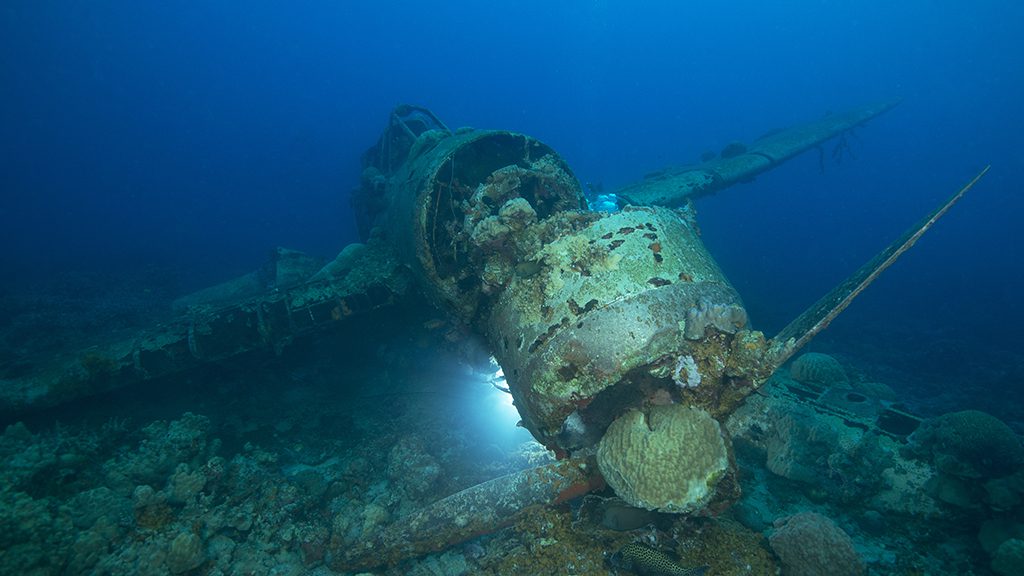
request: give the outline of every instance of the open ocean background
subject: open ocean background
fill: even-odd
[[[750,305],[754,321],[771,333],[990,162],[994,170],[970,196],[841,320],[890,318],[969,333],[980,346],[1011,340],[1022,315],[1021,163],[1019,150],[1024,94],[1024,7],[1014,2],[950,2],[934,0],[893,3],[807,2],[647,3],[583,2],[312,2],[293,7],[275,3],[6,2],[0,11],[0,157],[0,221],[5,247],[0,253],[5,285],[79,269],[117,275],[148,267],[173,270],[184,292],[254,269],[278,245],[329,257],[356,237],[346,195],[358,182],[360,153],[375,141],[395,103],[427,105],[449,125],[510,129],[536,136],[560,151],[583,182],[601,183],[607,191],[664,166],[694,161],[704,150],[880,99],[903,97],[902,105],[857,132],[853,157],[820,173],[813,151],[749,184],[698,202],[707,243]]]
[[[91,303],[134,294],[154,305],[257,269],[277,245],[329,259],[358,237],[349,197],[361,177],[360,155],[377,140],[395,104],[427,106],[450,127],[502,128],[534,136],[558,151],[583,183],[609,192],[667,166],[695,163],[705,151],[880,100],[901,98],[902,104],[856,130],[849,153],[835,163],[827,143],[822,171],[817,152],[808,152],[749,182],[696,201],[703,239],[745,301],[754,327],[772,335],[991,163],[991,171],[964,199],[809,346],[888,381],[910,408],[926,417],[967,408],[985,410],[1024,433],[1024,245],[1021,222],[1024,211],[1024,2],[913,0],[898,2],[791,1],[682,2],[521,1],[174,2],[5,0],[0,15],[0,294],[80,294]]]

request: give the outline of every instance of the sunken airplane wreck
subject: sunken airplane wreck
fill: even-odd
[[[378,143],[365,154],[361,187],[352,195],[363,243],[349,245],[326,267],[295,251],[279,250],[265,269],[181,299],[179,318],[126,341],[94,346],[0,381],[0,409],[9,413],[39,408],[173,374],[254,351],[277,351],[299,337],[315,336],[367,312],[396,304],[418,292],[485,340],[503,371],[524,425],[537,440],[560,456],[559,462],[492,480],[441,500],[356,545],[333,551],[335,567],[352,571],[439,549],[505,524],[526,506],[561,502],[607,484],[630,505],[665,512],[688,513],[726,508],[738,493],[731,445],[719,423],[918,239],[980,179],[985,170],[773,338],[751,328],[742,301],[699,239],[692,208],[693,199],[747,180],[852,129],[896,105],[888,101],[779,131],[698,165],[664,170],[615,192],[620,210],[591,212],[576,176],[554,150],[527,135],[495,130],[450,130],[426,108],[396,107]],[[914,416],[892,409],[862,423],[894,436],[913,430]],[[635,447],[659,443],[658,457]],[[809,403],[822,391],[795,395]]]

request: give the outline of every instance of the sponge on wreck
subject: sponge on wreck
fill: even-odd
[[[606,481],[623,500],[635,507],[674,513],[689,513],[703,508],[714,496],[716,483],[728,471],[730,464],[729,452],[718,422],[701,408],[677,405],[653,406],[646,415],[642,411],[632,410],[622,415],[610,425],[598,446],[597,457],[599,467]]]

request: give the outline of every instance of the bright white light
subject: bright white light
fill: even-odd
[[[519,419],[519,412],[514,405],[513,397],[508,391],[508,385],[499,369],[492,380],[492,384],[499,393],[499,405],[503,407],[503,412],[510,418],[514,416],[516,423]]]
[[[508,391],[508,385],[505,379],[503,369],[499,367],[491,376],[490,381],[493,388],[499,392],[497,405],[503,420],[513,419],[513,425],[519,421],[518,410],[515,408],[512,396]],[[492,365],[497,365],[497,362],[492,358]]]
[[[521,418],[515,406],[502,370],[492,357],[490,368],[485,371],[476,372],[471,380],[476,380],[476,385],[472,386],[478,392],[473,394],[479,404],[471,412],[481,430],[500,444],[507,442],[520,442],[530,439],[529,433],[517,425]]]

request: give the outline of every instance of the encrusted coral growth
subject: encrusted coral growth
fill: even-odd
[[[684,331],[685,338],[691,340],[699,340],[705,336],[705,331],[708,327],[712,327],[722,332],[732,334],[745,327],[748,321],[747,314],[743,307],[736,304],[730,304],[716,303],[706,299],[702,299],[686,312]]]
[[[690,388],[699,386],[701,382],[701,376],[695,361],[692,355],[685,354],[680,356],[673,372],[673,380],[678,387],[685,388]]]
[[[130,502],[123,496],[105,487],[94,485],[98,475],[91,462],[109,451],[124,435],[123,423],[112,421],[98,430],[72,430],[58,427],[48,434],[33,434],[21,423],[10,425],[0,437],[0,458],[4,463],[0,468],[0,551],[0,574],[25,574],[86,573],[106,552],[108,541],[124,533],[123,524],[131,518]]]
[[[767,396],[753,396],[729,418],[728,427],[734,439],[751,448],[756,448],[767,469],[777,475],[799,483],[804,492],[819,500],[826,498],[838,502],[851,503],[870,496],[885,488],[885,470],[898,463],[895,443],[890,439],[854,426],[848,426],[841,417],[817,412],[813,408],[770,395],[782,384],[777,375],[770,383]]]
[[[872,431],[818,406],[800,401],[791,393],[795,383],[778,373],[761,389],[763,393],[752,397],[727,421],[741,470],[754,478],[740,503],[732,510],[736,518],[752,529],[764,530],[766,519],[814,510],[829,514],[841,513],[847,521],[842,526],[855,541],[865,563],[870,564],[872,574],[919,574],[970,573],[1006,541],[1024,536],[1024,524],[1019,520],[1024,509],[1024,471],[997,478],[983,479],[960,477],[942,471],[933,463],[934,431],[927,427],[918,439],[927,438],[929,443],[912,442],[909,447],[898,439]]]
[[[964,478],[993,478],[1013,473],[1024,464],[1024,448],[1017,436],[1007,425],[995,417],[981,411],[967,410],[942,415],[924,422],[912,437],[913,444],[918,451],[932,457],[937,468],[944,473]]]
[[[831,576],[860,576],[864,574],[865,567],[849,536],[830,519],[817,513],[808,512],[775,521],[776,531],[768,538],[771,548],[781,560],[784,572],[788,576],[819,576],[827,574]]]
[[[697,511],[708,503],[714,495],[716,485],[730,468],[729,452],[718,422],[702,409],[678,405],[652,406],[647,415],[635,410],[625,413],[611,424],[599,444],[597,455],[599,467],[607,482],[623,500],[634,506],[651,510],[681,513]]]
[[[777,574],[778,569],[775,561],[765,545],[764,537],[760,533],[751,531],[736,521],[728,519],[700,519],[696,522],[697,531],[694,537],[684,539],[676,549],[678,555],[682,564],[689,566],[708,566],[707,573],[719,576],[763,575]]]
[[[577,197],[562,191],[572,190],[574,181],[550,156],[535,161],[528,169],[513,164],[496,170],[463,202],[464,219],[462,227],[472,244],[479,247],[507,250],[512,248],[504,244],[510,241],[509,234],[519,232],[556,210],[579,208],[570,204],[568,199]]]
[[[850,503],[874,493],[881,488],[880,480],[883,470],[893,463],[892,441],[873,433],[868,433],[856,428],[843,426],[838,418],[818,416],[801,419],[800,413],[782,417],[768,446],[768,466],[770,470],[788,478],[812,484],[838,502]]]
[[[674,552],[680,566],[689,567],[707,566],[707,573],[722,576],[774,575],[778,573],[777,565],[761,534],[748,530],[734,521],[718,519],[665,515],[647,512],[651,522],[630,531],[607,530],[598,504],[592,509],[585,503],[580,511],[563,508],[536,508],[525,514],[514,526],[472,545],[480,549],[473,574],[496,576],[523,573],[541,576],[562,576],[566,574],[585,574],[591,576],[625,576],[626,570],[611,570],[605,558],[629,543],[637,542],[667,552]],[[397,576],[404,573],[397,570],[386,574]]]
[[[992,416],[974,412],[947,415],[924,422],[908,442],[887,429],[874,426],[872,418],[853,413],[850,406],[837,403],[833,393],[841,393],[840,399],[852,393],[876,399],[880,406],[890,406],[896,395],[887,386],[854,382],[820,389],[810,402],[805,394],[816,386],[799,385],[779,370],[727,420],[741,472],[749,479],[743,498],[730,512],[751,529],[765,530],[766,520],[812,510],[844,519],[842,526],[855,541],[872,574],[957,574],[977,572],[978,563],[987,564],[1004,542],[1024,539],[1024,467],[1021,463],[1019,438]],[[835,381],[829,376],[816,381]]]
[[[552,215],[552,209],[574,208],[571,199],[579,197],[572,193],[575,180],[563,170],[554,159],[547,156],[532,163],[528,169],[513,164],[496,170],[466,199],[461,202],[458,212],[464,214],[460,232],[454,233],[453,248],[457,252],[459,246],[473,246],[469,256],[480,268],[481,290],[486,294],[492,294],[504,288],[516,271],[539,268],[539,261],[524,261],[525,255],[539,247],[538,234],[544,234],[538,229],[530,230],[542,220]]]
[[[173,574],[181,574],[199,567],[206,560],[201,539],[195,533],[181,533],[172,540],[168,548],[166,560],[168,570]]]
[[[879,476],[880,490],[865,502],[870,510],[891,517],[913,518],[925,521],[940,518],[943,514],[940,504],[929,492],[926,488],[934,473],[934,469],[924,463],[900,458],[897,454],[892,465],[884,469]]]
[[[142,429],[143,439],[139,444],[138,450],[107,461],[104,466],[108,484],[117,489],[129,489],[134,486],[160,484],[183,463],[193,468],[202,464],[211,453],[216,451],[219,442],[209,445],[208,433],[210,429],[210,420],[204,416],[186,413],[179,419],[171,422],[156,421]]]
[[[790,376],[796,381],[808,384],[816,384],[824,386],[829,386],[847,382],[848,378],[841,364],[834,358],[828,354],[810,352],[803,354],[794,360],[790,367]]]
[[[388,459],[387,475],[390,481],[403,496],[416,500],[421,498],[433,488],[441,472],[441,467],[435,458],[426,452],[422,441],[411,437],[407,437],[400,440],[389,452]]]
[[[283,477],[275,456],[250,446],[229,461],[213,454],[221,442],[209,437],[210,421],[202,416],[187,413],[177,420],[155,422],[138,431],[142,438],[129,440],[123,423],[114,422],[98,432],[58,429],[34,436],[21,424],[12,425],[0,438],[0,453],[7,464],[0,471],[0,574],[97,574],[124,575],[269,573],[300,574],[303,567],[322,563],[329,527],[313,520],[327,483],[310,476],[336,474],[330,470],[298,471],[293,477]]]
[[[569,511],[546,508],[535,508],[523,515],[520,520],[501,537],[490,540],[487,555],[480,561],[481,569],[472,573],[490,576],[503,576],[522,573],[534,575],[557,576],[566,574],[609,575],[604,558],[607,551],[614,550],[627,542],[629,537],[622,534],[595,529],[592,525],[575,523]]]

